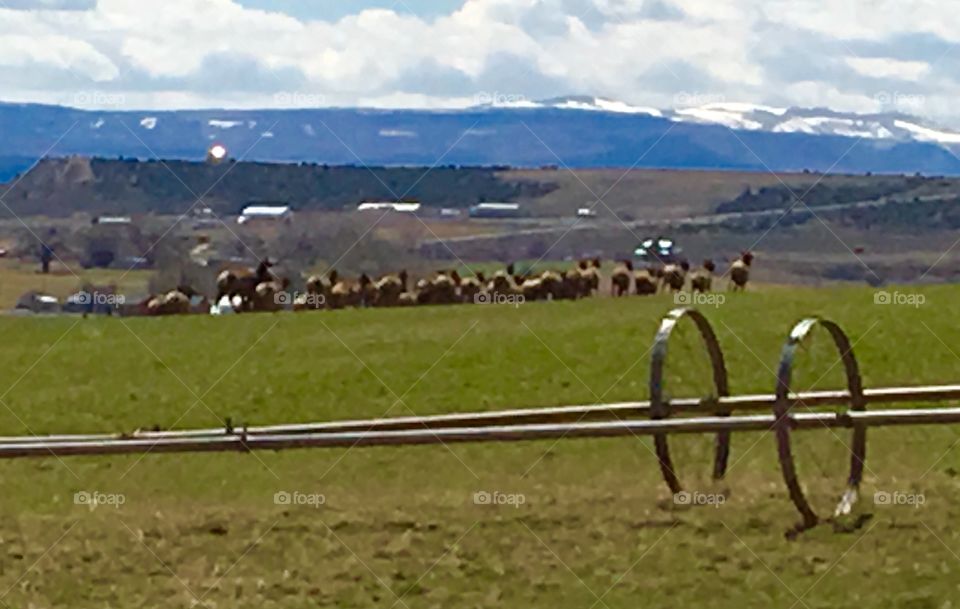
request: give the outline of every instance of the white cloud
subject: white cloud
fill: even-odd
[[[840,2],[833,0],[768,0],[763,5],[763,11],[767,18],[784,23],[790,23],[799,28],[821,33],[843,40],[883,40],[896,34],[932,34],[950,41],[960,41],[960,12],[951,0],[844,0]]]
[[[5,8],[12,10],[47,10],[70,11],[89,10],[95,7],[97,0],[4,0],[2,4]]]
[[[917,81],[929,74],[931,69],[929,63],[918,61],[903,61],[885,58],[846,57],[845,62],[859,73],[865,76],[876,78],[887,78],[911,81]]]
[[[9,34],[0,36],[0,68],[29,68],[37,64],[74,73],[79,77],[87,77],[96,82],[106,82],[118,76],[119,71],[112,61],[86,41],[60,35],[27,35]]]
[[[282,106],[281,99],[322,99],[326,105],[464,106],[484,91],[528,99],[569,93],[594,95],[642,106],[669,106],[679,98],[710,98],[778,105],[832,106],[845,110],[877,111],[879,93],[901,92],[926,99],[922,112],[959,113],[950,102],[960,91],[949,54],[931,51],[960,40],[960,14],[933,0],[529,0],[467,0],[451,14],[421,18],[406,11],[366,9],[333,21],[303,20],[283,13],[245,8],[233,0],[98,0],[17,0],[13,10],[0,8],[0,74],[6,99],[70,103],[79,91],[104,90],[139,108],[197,106]],[[913,46],[908,41],[929,40],[937,44]],[[84,99],[118,99],[89,94]]]

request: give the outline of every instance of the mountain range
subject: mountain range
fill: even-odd
[[[642,168],[810,171],[842,173],[921,173],[931,175],[960,175],[960,134],[904,113],[854,114],[823,109],[785,108],[739,103],[714,103],[669,110],[634,106],[613,100],[577,96],[538,101],[507,101],[460,109],[428,110],[394,110],[362,108],[138,111],[124,110],[82,110],[58,106],[0,103],[0,180],[7,180],[31,166],[39,157],[76,155],[107,158],[203,160],[215,142],[226,147],[231,157],[250,161],[382,166],[430,166],[434,165],[599,168]]]

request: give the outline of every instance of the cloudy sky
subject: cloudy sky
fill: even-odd
[[[484,100],[519,101],[566,95],[600,96],[643,106],[675,107],[721,100],[775,105],[820,106],[863,112],[896,109],[960,126],[960,28],[960,0],[0,0],[0,100],[33,101],[103,108],[333,106],[429,107],[470,105]]]

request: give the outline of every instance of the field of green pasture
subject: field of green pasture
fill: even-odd
[[[711,436],[672,439],[679,473],[690,488],[729,492],[722,506],[677,507],[662,482],[649,440],[634,438],[250,453],[31,459],[0,462],[0,604],[11,607],[579,607],[948,607],[958,595],[960,468],[957,427],[871,430],[859,530],[841,534],[824,525],[789,542],[783,532],[798,519],[782,485],[772,437],[761,433],[735,434],[728,478],[719,490],[709,483]],[[0,435],[124,431],[157,425],[164,428],[277,423],[645,399],[650,347],[660,317],[674,307],[672,296],[549,303],[210,317],[110,319],[0,318]],[[896,304],[877,304],[870,288],[765,289],[704,308],[724,347],[734,393],[771,392],[780,348],[790,326],[809,313],[839,321],[853,339],[867,386],[960,382],[960,327],[956,322],[958,288],[940,286],[889,294]],[[848,434],[824,430],[795,435],[797,464],[809,495],[821,512],[828,512],[846,477]],[[667,387],[673,396],[708,394],[708,367],[691,327],[684,327],[671,345]],[[821,334],[803,350],[794,384],[799,390],[843,387],[842,369]],[[874,493],[887,493],[893,504],[875,505]],[[497,496],[497,506],[474,501]]]

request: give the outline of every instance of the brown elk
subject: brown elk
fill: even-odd
[[[741,257],[731,265],[730,272],[731,280],[733,284],[732,291],[744,291],[749,280],[749,272],[754,256],[750,251],[745,251],[741,253]]]
[[[631,281],[633,274],[634,267],[631,261],[626,260],[618,264],[613,271],[611,275],[611,296],[618,297],[629,295],[630,291]]]
[[[669,264],[664,267],[663,272],[662,280],[664,287],[674,292],[683,290],[686,280],[686,276],[690,266],[687,261],[683,261],[678,264]]]
[[[716,266],[712,260],[707,259],[703,263],[702,268],[694,272],[691,276],[691,285],[692,291],[704,293],[711,291],[712,287],[713,276]]]

